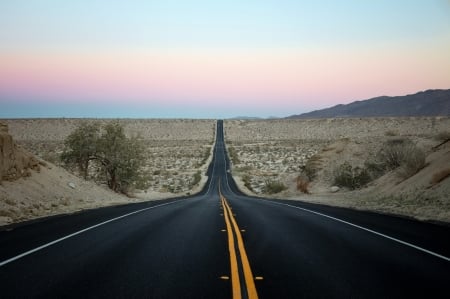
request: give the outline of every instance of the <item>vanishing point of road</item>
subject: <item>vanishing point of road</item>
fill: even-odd
[[[96,209],[69,215],[56,216],[0,228],[0,298],[249,298],[450,298],[450,227],[392,216],[285,200],[271,200],[248,197],[239,192],[229,172],[229,164],[224,143],[222,121],[218,121],[214,157],[208,171],[209,179],[203,191],[195,196]]]

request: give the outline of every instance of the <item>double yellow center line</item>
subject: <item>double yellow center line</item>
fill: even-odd
[[[232,290],[233,299],[241,299],[242,297],[241,285],[239,271],[234,235],[236,236],[237,246],[240,255],[240,259],[244,276],[247,296],[250,299],[257,299],[258,297],[253,276],[245,249],[241,233],[236,221],[231,211],[231,209],[225,197],[219,192],[220,198],[224,213],[224,216],[227,229],[228,242],[230,258]]]

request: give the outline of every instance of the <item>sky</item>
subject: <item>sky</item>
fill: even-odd
[[[80,0],[76,1],[42,0],[1,0],[0,5],[0,118],[38,117],[187,118],[226,118],[238,116],[269,117],[282,117],[383,95],[405,95],[428,89],[450,89],[450,0],[346,0],[334,1],[268,0],[236,0],[218,1],[206,0],[124,1]]]

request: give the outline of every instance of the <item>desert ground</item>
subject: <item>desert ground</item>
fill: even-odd
[[[124,125],[127,136],[140,136],[146,147],[147,162],[145,166],[149,181],[149,188],[145,190],[135,190],[128,197],[110,191],[106,186],[82,179],[75,169],[64,169],[60,157],[63,150],[65,138],[82,122],[95,122],[100,125],[111,120],[81,119],[13,119],[3,120],[2,135],[9,139],[12,135],[14,142],[8,145],[15,154],[14,161],[22,160],[24,156],[32,160],[34,167],[24,167],[17,165],[10,167],[26,174],[0,181],[0,225],[56,214],[75,212],[83,209],[146,200],[152,200],[196,193],[201,190],[207,179],[205,174],[212,157],[216,121],[212,120],[157,120],[122,119],[118,120]],[[199,171],[201,175],[200,183],[194,184],[193,175]],[[4,160],[10,160],[9,154]]]
[[[250,195],[275,198],[285,198],[414,217],[423,220],[450,222],[450,117],[425,117],[421,118],[391,118],[284,120],[228,120],[224,122],[225,138],[232,165],[232,173],[242,191]],[[211,160],[215,131],[215,120],[157,120],[121,119],[128,136],[141,136],[145,143],[148,162],[145,166],[149,174],[150,186],[145,190],[137,190],[129,197],[112,192],[104,185],[81,179],[77,172],[63,168],[60,159],[65,138],[82,122],[97,122],[101,124],[110,120],[82,119],[15,119],[0,121],[0,144],[2,148],[0,163],[0,225],[63,213],[69,213],[102,206],[165,198],[195,193],[201,189],[207,179],[204,174]],[[354,190],[335,186],[335,171],[344,161],[354,167],[361,167],[384,147],[387,141],[407,139],[426,154],[426,164],[415,174],[407,178],[401,176],[398,169],[391,170],[361,187]],[[314,170],[314,176],[306,185],[307,194],[298,187],[298,179],[306,169]],[[279,182],[287,188],[279,193],[268,194],[266,186],[267,182]],[[199,171],[202,175],[200,183],[192,185],[193,175]]]
[[[450,134],[450,118],[443,117],[375,118],[353,119],[349,118],[298,120],[229,120],[225,122],[225,136],[232,165],[232,172],[242,191],[248,194],[269,197],[286,198],[388,213],[398,214],[425,220],[432,220],[450,222],[450,145],[448,141]],[[406,179],[399,175],[400,170],[392,170],[357,190],[336,187],[334,183],[335,170],[345,161],[353,167],[364,167],[364,163],[376,155],[389,140],[394,141],[399,139],[408,139],[426,154],[426,164],[419,172]],[[305,168],[314,168],[315,176],[307,185],[308,195],[297,189],[297,179]],[[268,194],[266,186],[267,182],[279,182],[288,189],[275,194]]]

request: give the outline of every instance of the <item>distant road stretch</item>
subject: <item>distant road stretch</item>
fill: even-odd
[[[285,200],[266,200],[244,196],[237,188],[228,170],[229,164],[224,143],[222,121],[218,121],[214,159],[208,171],[209,179],[205,188],[199,195],[194,196],[98,209],[70,215],[57,216],[7,227],[0,228],[0,298],[260,298],[450,298],[450,227],[372,213]]]

